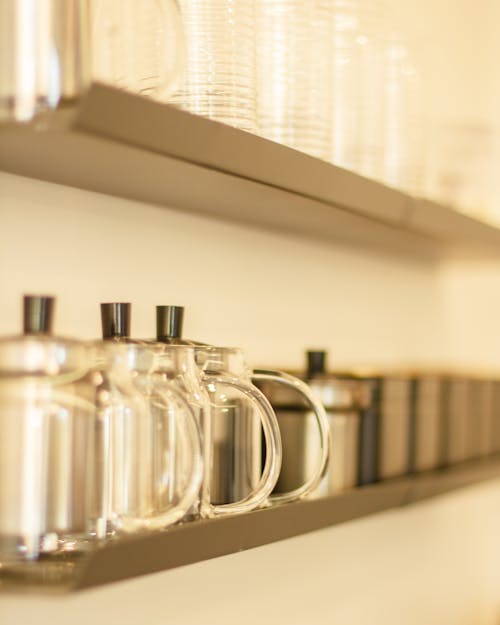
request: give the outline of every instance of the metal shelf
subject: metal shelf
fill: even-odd
[[[380,249],[390,253],[415,255],[435,259],[451,255],[488,257],[500,255],[500,230],[460,214],[448,208],[411,197],[381,184],[262,138],[146,99],[95,84],[73,110],[60,111],[36,125],[4,127],[0,129],[0,169],[12,173],[127,198],[309,237]]]
[[[332,497],[301,501],[285,505],[266,508],[241,515],[188,522],[174,526],[165,531],[122,538],[75,560],[70,559],[56,563],[43,585],[31,585],[13,580],[0,584],[0,591],[15,592],[37,592],[60,595],[191,564],[239,552],[329,527],[388,510],[417,503],[427,499],[488,480],[500,477],[500,455],[488,459],[473,461],[454,467],[393,480],[355,489]]]
[[[305,501],[255,511],[251,513],[216,519],[195,521],[175,526],[164,532],[125,539],[107,546],[91,554],[82,562],[69,590],[78,590],[177,567],[253,548],[398,507],[408,505],[464,487],[500,476],[500,457],[466,463],[456,467],[390,481],[360,488],[335,496],[321,499]]]

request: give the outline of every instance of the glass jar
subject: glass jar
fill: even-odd
[[[166,101],[176,86],[185,58],[184,35],[177,0],[90,0],[92,9],[92,60],[94,79],[132,92],[162,101]]]
[[[170,99],[172,103],[190,112],[251,132],[256,132],[256,72],[255,49],[255,0],[179,0],[186,39],[187,59],[185,70],[178,89]]]

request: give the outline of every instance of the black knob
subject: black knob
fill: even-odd
[[[131,303],[101,303],[101,311],[102,333],[103,339],[124,338],[130,337],[130,329],[131,307]]]
[[[23,330],[24,334],[52,334],[53,315],[55,300],[54,296],[45,296],[25,295],[23,299]]]
[[[310,378],[319,375],[326,373],[326,364],[327,352],[324,350],[308,350],[307,353],[307,377]]]
[[[156,325],[157,341],[165,341],[171,339],[179,339],[182,337],[183,325],[184,307],[180,306],[156,306]]]

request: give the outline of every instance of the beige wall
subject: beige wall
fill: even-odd
[[[3,309],[0,318],[0,333],[18,331],[21,293],[46,291],[59,295],[57,328],[60,333],[90,338],[100,334],[98,302],[122,300],[134,302],[133,331],[137,337],[154,335],[154,306],[162,302],[188,305],[186,331],[190,336],[215,343],[243,345],[253,361],[267,365],[301,366],[304,347],[325,346],[331,349],[333,364],[375,363],[384,365],[412,361],[440,359],[446,351],[447,340],[438,266],[429,261],[402,260],[305,239],[285,236],[191,215],[0,173],[0,289]]]

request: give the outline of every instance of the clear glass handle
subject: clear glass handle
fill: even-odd
[[[316,398],[308,386],[299,379],[295,377],[280,371],[270,370],[262,370],[258,369],[253,371],[251,379],[256,380],[277,383],[293,389],[305,398],[315,415],[319,431],[320,451],[315,469],[313,473],[306,482],[297,488],[285,493],[274,494],[269,498],[271,503],[283,503],[293,501],[306,496],[317,487],[325,472],[330,456],[330,448],[329,425],[323,405]]]
[[[266,458],[262,474],[258,483],[250,494],[238,501],[225,504],[215,505],[210,503],[206,504],[208,508],[205,512],[207,516],[219,516],[247,512],[256,508],[265,503],[277,482],[281,468],[282,449],[278,423],[271,405],[263,393],[251,384],[244,383],[236,378],[219,375],[203,375],[203,381],[206,386],[215,385],[224,385],[234,388],[243,394],[256,408],[261,420],[266,446]]]
[[[198,421],[191,407],[181,392],[169,387],[157,391],[157,395],[165,400],[161,410],[168,410],[168,406],[175,408],[173,414],[168,414],[167,419],[175,429],[178,435],[179,449],[170,449],[171,463],[168,479],[174,488],[177,474],[186,470],[188,477],[180,495],[177,493],[173,496],[171,505],[162,510],[156,510],[154,514],[142,517],[127,513],[119,518],[119,528],[125,532],[132,532],[141,529],[163,529],[182,519],[197,499],[202,481],[203,469],[201,435]],[[155,437],[157,432],[153,431]]]

